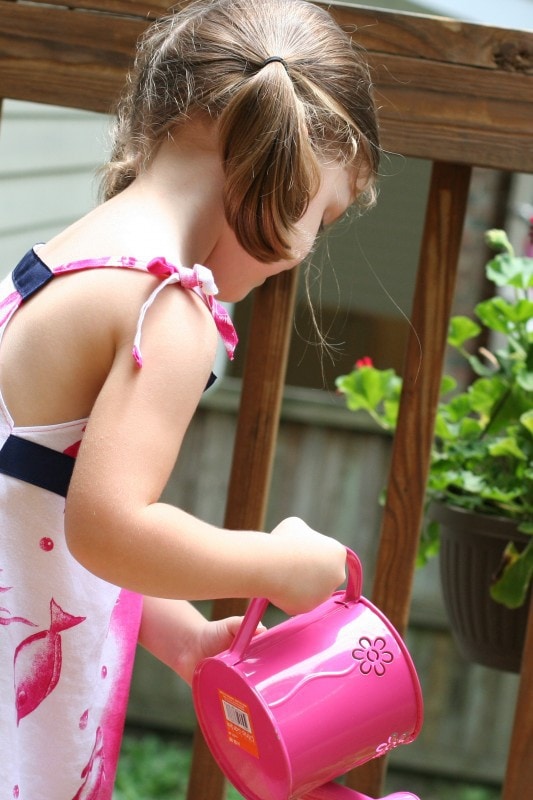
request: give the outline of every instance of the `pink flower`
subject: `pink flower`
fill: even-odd
[[[368,367],[374,367],[373,362],[371,357],[366,356],[359,359],[355,362],[355,367],[357,368]]]
[[[376,637],[373,641],[366,636],[359,638],[359,648],[354,649],[352,652],[353,659],[360,661],[359,668],[362,674],[367,675],[373,671],[377,677],[381,677],[385,674],[387,666],[395,659],[391,651],[385,650],[386,642],[384,638],[380,636]]]

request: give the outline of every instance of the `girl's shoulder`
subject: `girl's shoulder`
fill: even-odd
[[[2,344],[2,368],[0,383],[13,416],[18,425],[53,424],[66,420],[87,417],[119,354],[127,370],[183,371],[183,352],[189,352],[207,378],[215,355],[217,334],[210,311],[201,297],[190,291],[172,285],[153,296],[162,283],[162,277],[144,269],[112,267],[67,269],[67,264],[53,264],[51,271],[54,277],[17,310],[6,329]],[[145,306],[152,296],[150,307]]]

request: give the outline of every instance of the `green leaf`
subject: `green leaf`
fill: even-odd
[[[452,347],[460,348],[464,342],[477,336],[481,331],[480,326],[468,317],[464,316],[455,316],[450,321],[448,336],[448,342]]]
[[[471,395],[467,393],[462,393],[455,396],[446,406],[442,405],[441,408],[443,414],[452,421],[458,421],[464,418],[472,410]]]
[[[533,372],[533,334],[530,334],[530,343],[527,348],[526,358],[525,363],[527,372]]]
[[[429,560],[438,554],[440,547],[440,526],[438,522],[434,520],[428,522],[423,529],[419,545],[416,561],[415,563],[417,568],[425,566]]]
[[[476,439],[483,433],[483,428],[478,421],[472,418],[466,418],[461,421],[459,429],[459,435],[465,439]]]
[[[517,374],[517,380],[518,384],[527,392],[533,392],[533,371],[528,371]]]
[[[520,416],[520,423],[533,435],[533,408],[532,410],[527,411]]]
[[[503,253],[494,257],[487,265],[486,272],[487,278],[500,287],[509,286],[524,290],[533,286],[533,258],[527,257],[516,257],[507,253]]]
[[[451,430],[442,414],[437,414],[435,422],[434,435],[438,438],[445,440],[455,438],[455,434]]]
[[[461,479],[461,484],[464,491],[474,494],[481,493],[485,485],[483,478],[467,470],[460,473]]]
[[[518,310],[516,305],[510,303],[501,296],[495,296],[476,305],[475,310],[476,314],[484,325],[490,329],[507,335],[513,332],[513,328],[516,322],[521,320],[528,319],[527,312],[525,308]],[[527,304],[533,311],[533,304],[528,301],[521,301]]]
[[[489,415],[493,407],[497,403],[507,390],[507,386],[505,381],[497,376],[490,378],[479,378],[469,387],[468,392],[472,410],[482,414]]]
[[[383,403],[383,409],[384,413],[383,415],[387,425],[391,429],[395,429],[397,421],[399,410],[399,398],[396,400],[385,400]]]
[[[403,380],[392,369],[386,370],[381,370],[368,366],[364,366],[354,370],[350,374],[339,377],[336,381],[336,385],[339,391],[345,395],[347,407],[351,410],[366,410],[381,425],[385,428],[391,428],[395,426],[396,420],[394,416],[393,405],[389,406],[385,414],[383,404],[387,401],[398,404]]]
[[[445,395],[454,390],[457,386],[457,382],[455,378],[449,375],[443,375],[441,379],[440,396]]]
[[[518,446],[514,438],[510,437],[503,437],[490,444],[488,449],[491,455],[497,457],[513,457],[522,460],[526,460],[526,456]]]
[[[511,609],[519,608],[525,601],[530,583],[533,577],[533,541],[532,539],[521,553],[512,542],[505,549],[499,576],[491,586],[490,591],[491,597]]]
[[[533,535],[533,521],[531,522],[525,522],[520,524],[518,528],[519,532],[525,533],[529,535]]]

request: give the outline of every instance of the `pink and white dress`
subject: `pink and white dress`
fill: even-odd
[[[111,800],[120,747],[142,607],[142,597],[96,578],[72,558],[65,544],[63,521],[66,492],[87,419],[46,426],[16,427],[0,393],[0,800]],[[186,268],[173,266],[161,258],[145,263],[129,258],[78,261],[50,270],[32,249],[0,286],[0,344],[6,326],[18,307],[54,277],[67,272],[106,267],[144,270],[162,278],[140,311],[132,357],[142,367],[141,340],[143,318],[160,290],[173,282],[200,294],[210,309],[231,358],[236,344],[235,330],[224,308],[214,298],[216,290],[210,271],[203,267]]]

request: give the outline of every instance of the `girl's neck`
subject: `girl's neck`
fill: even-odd
[[[146,220],[139,238],[146,242],[149,248],[164,247],[163,255],[172,256],[185,265],[203,263],[213,248],[224,222],[222,195],[223,181],[223,171],[217,150],[206,146],[203,140],[194,141],[194,137],[188,135],[167,139],[162,143],[148,166],[122,194],[122,204],[126,210],[129,206],[141,209]],[[116,198],[118,207],[121,195]]]
[[[127,255],[147,261],[156,256],[163,256],[171,262],[191,266],[195,263],[203,263],[214,247],[224,224],[224,215],[222,198],[223,172],[215,141],[205,135],[205,127],[191,122],[186,129],[163,141],[147,167],[129,187],[115,197],[99,206],[47,243],[42,250],[43,259],[52,267],[75,259]]]

